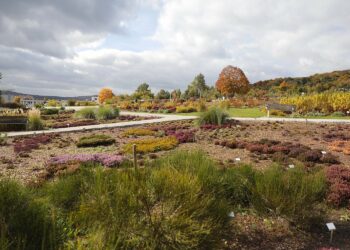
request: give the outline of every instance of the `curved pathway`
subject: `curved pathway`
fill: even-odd
[[[38,131],[9,132],[6,136],[11,137],[22,136],[39,134],[71,132],[78,131],[94,130],[111,128],[126,127],[148,124],[163,122],[172,121],[189,120],[196,119],[198,116],[190,116],[167,114],[160,114],[146,113],[134,112],[122,111],[121,114],[124,115],[134,115],[144,117],[152,117],[156,116],[158,118],[138,121],[131,121],[115,123],[107,124],[90,125],[84,126],[62,128],[46,130]],[[292,122],[315,123],[341,123],[350,124],[350,119],[314,119],[292,118],[269,118],[265,117],[255,118],[229,117],[233,119],[241,121],[247,121],[264,122],[268,121],[277,122]]]

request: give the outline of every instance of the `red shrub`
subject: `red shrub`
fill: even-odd
[[[34,137],[29,138],[25,138],[21,140],[17,140],[14,144],[14,152],[18,154],[19,153],[25,152],[29,152],[33,149],[35,149],[39,148],[40,144],[46,144],[50,142],[52,138],[47,135],[39,135]]]
[[[331,166],[326,170],[326,174],[327,182],[328,182],[330,186],[329,191],[327,197],[328,202],[337,207],[346,206],[350,209],[350,170],[349,168],[337,165],[333,165],[335,166]]]

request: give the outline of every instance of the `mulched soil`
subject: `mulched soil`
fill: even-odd
[[[350,124],[328,124],[277,122],[241,122],[229,128],[222,128],[211,130],[197,130],[195,137],[195,142],[179,144],[178,149],[191,150],[197,149],[203,150],[223,166],[229,166],[233,167],[237,164],[250,164],[262,170],[273,163],[271,157],[261,154],[252,153],[244,149],[232,149],[214,144],[218,140],[230,140],[254,142],[263,139],[275,140],[285,142],[299,143],[313,149],[322,150],[337,156],[341,165],[350,167],[350,156],[340,152],[330,152],[331,143],[338,140],[345,141],[350,141]],[[34,149],[30,152],[19,155],[14,152],[14,143],[24,138],[8,138],[6,145],[0,145],[0,176],[13,178],[27,184],[39,183],[45,179],[48,171],[46,163],[50,157],[65,154],[106,152],[111,153],[122,153],[122,145],[136,138],[123,136],[124,128],[115,128],[95,131],[85,131],[52,135],[49,143],[40,145],[38,149]],[[292,227],[288,222],[281,218],[266,218],[249,213],[238,214],[232,222],[232,234],[223,240],[223,249],[319,249],[323,246],[328,246],[329,232],[324,228],[311,234],[307,234]],[[92,133],[110,135],[117,140],[114,145],[94,148],[78,148],[75,144],[78,138]],[[349,222],[344,222],[343,228],[339,228],[334,237],[335,246],[341,247],[341,249],[350,249],[350,235]],[[139,126],[145,128],[175,126],[190,130],[194,126],[192,121],[179,121]],[[169,152],[158,152],[138,157],[141,166],[144,161],[154,159]],[[239,162],[234,159],[240,158]],[[337,215],[334,220],[340,217]],[[325,167],[328,165],[320,165]]]

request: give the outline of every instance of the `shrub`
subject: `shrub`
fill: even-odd
[[[51,138],[49,136],[45,135],[39,135],[37,136],[36,136],[17,141],[14,144],[14,152],[18,154],[19,153],[27,153],[31,151],[32,149],[36,149],[39,148],[40,144],[46,144],[50,142],[51,140]]]
[[[265,213],[272,213],[276,215],[284,215],[301,225],[307,225],[316,217],[321,215],[317,213],[317,206],[323,199],[326,191],[325,178],[322,171],[314,173],[308,173],[304,170],[300,168],[285,170],[282,167],[274,166],[263,172],[258,172],[255,177],[255,182],[253,188],[253,204],[257,211]]]
[[[189,106],[180,106],[176,107],[176,113],[186,113],[197,112],[197,109],[195,107]]]
[[[76,116],[79,118],[90,119],[96,119],[95,109],[93,108],[84,108],[76,112]]]
[[[345,115],[345,113],[344,112],[336,111],[337,112],[333,112],[332,115],[332,116],[337,117],[344,117]]]
[[[71,154],[56,156],[49,159],[48,164],[51,166],[59,165],[63,165],[87,163],[95,163],[100,164],[104,166],[111,167],[115,167],[120,165],[125,161],[125,157],[122,156],[118,154],[117,154],[95,153],[97,154]]]
[[[41,119],[40,115],[40,111],[38,110],[30,110],[28,114],[28,129],[31,130],[42,130],[44,127],[44,125]]]
[[[350,155],[350,141],[346,140],[342,140],[338,141],[334,141],[329,144],[329,149],[336,152],[341,152],[347,155]]]
[[[8,243],[9,249],[45,249],[58,248],[61,238],[61,233],[60,228],[55,225],[53,219],[50,215],[50,211],[47,206],[43,203],[35,200],[33,196],[22,186],[14,182],[6,180],[0,180],[0,225],[1,239],[0,241]]]
[[[98,119],[105,120],[109,120],[114,119],[118,117],[120,112],[118,108],[108,107],[99,107],[96,111],[97,117]]]
[[[282,111],[278,110],[271,110],[270,113],[270,115],[275,116],[282,116],[283,117],[287,115]]]
[[[77,147],[89,147],[106,146],[111,145],[115,143],[115,139],[108,135],[100,134],[92,134],[94,135],[90,135],[79,138],[78,142],[76,143]]]
[[[180,143],[185,143],[194,142],[195,140],[195,130],[180,130],[176,131],[172,130],[167,130],[166,133],[166,135],[170,136],[174,136],[178,141]]]
[[[327,168],[326,173],[327,181],[329,185],[329,190],[327,195],[327,199],[329,203],[336,207],[342,207],[347,206],[350,210],[350,169],[346,167],[335,165]]]
[[[77,184],[80,195],[79,199],[74,200],[72,195],[68,194],[62,195],[78,209],[72,213],[73,224],[81,226],[80,235],[84,240],[84,248],[117,249],[200,249],[206,248],[217,249],[220,243],[228,221],[228,206],[222,195],[214,195],[209,185],[209,180],[216,180],[211,173],[217,173],[217,169],[202,156],[201,164],[187,164],[195,161],[193,154],[182,154],[180,165],[171,163],[178,160],[178,156],[163,159],[152,168],[146,168],[141,171],[126,171],[110,172],[98,170],[81,176],[83,185]],[[59,204],[67,204],[63,198]],[[70,192],[76,192],[72,187]]]
[[[41,109],[40,111],[42,116],[43,115],[54,115],[59,113],[59,109],[55,108],[51,108],[49,109]]]
[[[204,125],[208,124],[213,125],[219,125],[219,126],[224,124],[229,116],[229,115],[220,108],[218,107],[211,107],[208,111],[201,113],[201,114],[198,120],[198,124],[200,125]]]
[[[320,162],[322,155],[321,151],[317,150],[309,150],[301,154],[297,157],[298,159],[304,162],[311,162],[315,163]]]
[[[123,133],[124,136],[148,136],[155,135],[155,131],[149,130],[151,129],[137,128],[128,128],[130,129],[126,129]]]
[[[124,151],[130,153],[132,153],[133,144],[135,144],[137,148],[137,152],[142,153],[147,153],[160,151],[165,150],[169,150],[175,148],[178,144],[176,137],[172,136],[169,136],[165,137],[157,138],[145,139],[141,139],[132,141],[124,145]]]

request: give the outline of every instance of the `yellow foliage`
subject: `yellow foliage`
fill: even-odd
[[[111,89],[109,88],[102,88],[99,93],[98,98],[99,103],[102,104],[107,100],[113,98],[114,95]]]
[[[298,113],[317,112],[330,113],[338,111],[345,112],[350,110],[350,92],[328,92],[326,93],[316,94],[303,96],[289,97],[281,98],[280,102],[283,104],[287,104],[296,105]]]
[[[169,150],[175,148],[178,144],[178,140],[173,136],[169,136],[167,137],[155,138],[143,139],[135,140],[128,143],[123,147],[124,152],[131,153],[132,153],[132,149],[134,144],[136,145],[137,152],[142,153],[147,153],[160,151],[165,150]]]
[[[151,129],[137,128],[129,128],[131,129],[126,129],[123,134],[125,136],[150,136],[155,134],[155,131],[149,130]]]

